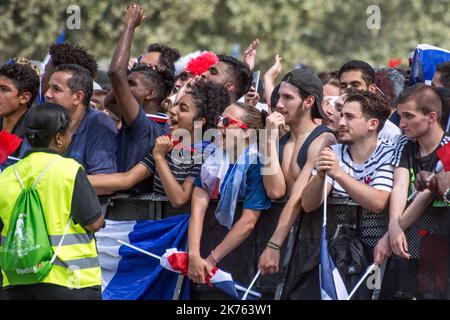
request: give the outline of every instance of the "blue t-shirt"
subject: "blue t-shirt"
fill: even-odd
[[[153,148],[156,138],[164,134],[168,134],[168,128],[166,124],[162,125],[153,120],[148,119],[142,108],[140,108],[137,116],[133,123],[129,126],[124,123],[119,133],[119,137],[120,141],[117,160],[118,169],[121,173],[129,170],[142,160]]]
[[[107,174],[117,172],[116,156],[117,152],[117,129],[112,118],[103,112],[88,107],[85,115],[75,133],[73,134],[71,143],[65,155],[75,160],[81,164],[87,174]],[[24,139],[20,153],[22,158],[25,153],[32,148],[27,139]]]
[[[263,182],[263,178],[261,174],[261,169],[263,166],[258,159],[258,163],[254,164],[250,164],[249,168],[247,172],[246,182],[246,186],[243,199],[239,198],[239,199],[243,200],[243,209],[261,210],[265,210],[271,208],[271,201],[267,196],[264,187]],[[196,179],[194,185],[196,187],[203,188],[201,180],[200,175]],[[225,182],[229,177],[229,175],[235,164],[230,164],[230,165],[224,178]]]
[[[87,174],[105,174],[117,172],[116,158],[117,148],[117,130],[113,120],[106,113],[88,107],[85,115],[79,126],[73,136],[72,141],[65,155],[74,159],[83,166]]]
[[[124,122],[119,134],[119,145],[117,157],[118,172],[125,172],[129,170],[141,161],[153,148],[157,137],[168,133],[168,127],[166,123],[159,123],[151,119],[148,119],[142,108],[140,108],[137,116],[133,123],[128,127]],[[146,193],[152,191],[152,184],[151,179],[147,179],[134,187],[132,191],[139,193]]]

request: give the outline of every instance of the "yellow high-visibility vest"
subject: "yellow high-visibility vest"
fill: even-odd
[[[36,188],[39,195],[44,215],[48,236],[54,252],[55,252],[67,226],[71,213],[72,199],[76,175],[81,166],[73,159],[64,158],[57,154],[42,152],[34,152],[17,163],[16,167],[25,187],[31,186],[49,163],[53,162],[41,179]],[[101,285],[101,275],[95,239],[93,235],[88,233],[82,226],[72,221],[50,272],[41,282],[54,284],[72,288],[83,288]],[[22,188],[14,172],[14,167],[10,166],[0,174],[0,216],[4,225],[2,232],[2,242],[6,236],[15,205]],[[3,286],[9,286],[7,277],[3,274]]]

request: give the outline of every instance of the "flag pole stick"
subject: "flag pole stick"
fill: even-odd
[[[234,285],[235,289],[239,291],[244,292],[248,289],[235,283]],[[252,290],[249,291],[250,294],[255,296],[259,298],[261,298],[261,294]]]
[[[358,282],[354,288],[349,295],[347,299],[348,300],[350,300],[355,293],[358,289],[365,279],[373,270],[376,266],[377,265],[373,264],[372,265],[368,267],[367,271],[365,273]]]
[[[257,274],[256,274],[248,288],[245,293],[242,299],[242,300],[246,300],[248,295],[248,294],[256,281],[260,274],[260,270],[258,270]]]
[[[128,243],[121,240],[116,240],[120,243],[135,250],[152,257],[157,259],[160,260],[161,260],[161,257],[157,255],[151,253],[142,249],[132,245]]]
[[[407,201],[409,201],[415,197],[418,193],[418,192],[416,189],[407,199]],[[436,172],[434,172],[427,178],[427,182],[430,182],[433,177],[434,179],[434,177],[436,174]]]

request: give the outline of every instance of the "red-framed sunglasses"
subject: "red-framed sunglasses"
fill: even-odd
[[[220,122],[224,128],[228,128],[231,124],[235,124],[239,126],[240,128],[244,129],[248,129],[248,127],[246,124],[227,116],[217,116],[215,120],[215,125],[218,126]]]

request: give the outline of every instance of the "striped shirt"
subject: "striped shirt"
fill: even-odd
[[[357,180],[376,189],[391,192],[393,184],[393,167],[392,162],[396,155],[396,150],[395,146],[382,139],[378,139],[377,146],[372,155],[367,161],[361,164],[357,164],[353,162],[352,158],[347,145],[339,144],[331,146],[335,153],[341,169],[348,174]],[[344,189],[338,182],[327,176],[327,181],[332,187],[331,197],[350,197]]]
[[[202,152],[198,152],[194,145],[194,149],[185,148],[181,149],[175,148],[171,152],[167,154],[165,158],[172,173],[179,184],[183,184],[185,180],[190,179],[193,181],[199,176],[201,168],[203,155]],[[156,169],[155,161],[152,154],[150,152],[140,163],[147,167],[150,172],[154,174],[153,183],[153,192],[166,195],[159,173]],[[203,153],[206,153],[205,149]],[[173,153],[177,151],[177,154]]]

